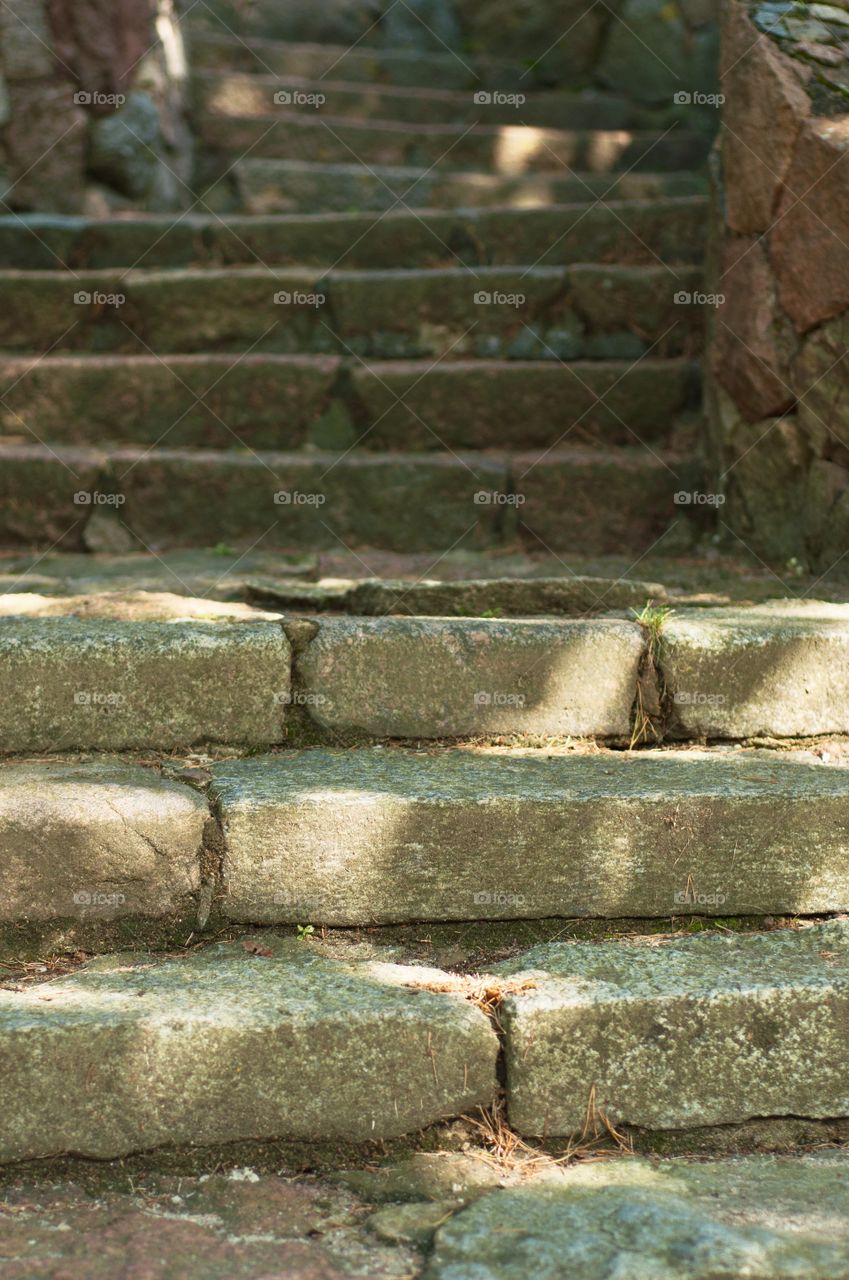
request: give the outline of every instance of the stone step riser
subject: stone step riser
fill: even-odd
[[[336,165],[409,166],[497,174],[548,173],[566,178],[570,170],[609,175],[631,169],[657,174],[699,169],[706,159],[710,139],[676,129],[664,134],[623,131],[584,131],[523,129],[521,123],[501,126],[437,125],[419,126],[388,121],[354,121],[305,109],[299,112],[284,109],[278,114],[234,116],[207,113],[196,121],[201,147],[235,161],[250,152],[252,159],[301,161]]]
[[[48,216],[0,218],[0,266],[4,268],[51,270],[64,264],[75,270],[237,265],[308,266],[385,269],[403,261],[407,268],[469,266],[504,266],[523,261],[551,265],[596,261],[656,264],[658,258],[671,263],[698,263],[704,252],[706,208],[703,196],[673,197],[644,201],[614,201],[588,208],[582,192],[580,204],[534,209],[463,210],[414,214],[401,210],[381,216],[355,214],[227,218],[191,213],[176,222],[156,216],[110,222]]]
[[[5,764],[0,772],[0,843],[7,871],[0,894],[0,930],[13,952],[25,927],[35,948],[48,937],[62,947],[97,946],[145,925],[162,931],[167,945],[187,930],[240,925],[321,924],[344,927],[430,922],[531,920],[552,918],[655,919],[825,914],[849,909],[849,784],[846,770],[827,769],[808,756],[686,753],[546,757],[542,751],[508,758],[460,750],[422,754],[364,747],[349,752],[313,750],[253,758],[162,776],[156,768],[116,762]]]
[[[231,449],[238,441],[255,450],[293,450],[307,447],[378,450],[501,449],[508,439],[515,448],[548,448],[562,441],[628,445],[635,433],[654,444],[668,442],[679,415],[699,405],[699,368],[687,361],[575,362],[567,369],[556,363],[444,363],[434,368],[427,362],[369,367],[332,357],[190,357],[165,359],[79,356],[0,361],[0,428],[7,438],[67,445],[118,443]],[[427,428],[435,423],[439,437]]]
[[[474,173],[450,173],[435,169],[424,174],[419,169],[353,164],[350,154],[345,162],[318,164],[299,160],[249,159],[236,163],[221,180],[222,166],[209,165],[198,185],[205,187],[202,197],[205,207],[261,215],[309,213],[320,207],[328,212],[389,212],[399,209],[423,211],[463,208],[485,210],[505,206],[541,210],[553,205],[575,203],[587,206],[606,201],[652,201],[663,198],[703,195],[706,183],[700,174],[624,172],[620,175],[571,172],[514,177]]]
[[[320,273],[256,268],[226,271],[134,273],[82,273],[70,279],[58,273],[0,273],[5,306],[0,321],[0,349],[35,353],[90,350],[132,354],[243,351],[344,354],[380,358],[460,357],[578,359],[593,337],[631,335],[634,356],[650,349],[654,358],[696,353],[702,344],[703,308],[694,302],[703,273],[698,268],[585,266],[548,268]]]
[[[80,505],[77,493],[99,493],[97,514],[119,524],[120,544],[128,549],[230,546],[247,551],[261,540],[265,548],[303,549],[373,548],[399,552],[444,552],[452,548],[472,550],[520,541],[533,550],[543,542],[555,550],[581,547],[584,554],[614,554],[625,542],[636,554],[653,546],[682,516],[674,494],[699,489],[699,468],[655,456],[649,449],[575,450],[518,455],[430,453],[265,453],[155,449],[96,450],[10,444],[0,448],[0,544],[71,550],[93,545],[87,521],[93,508]]]

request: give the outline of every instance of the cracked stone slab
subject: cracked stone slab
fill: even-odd
[[[280,740],[290,677],[290,645],[280,626],[270,622],[220,626],[205,622],[171,623],[12,617],[0,619],[0,737],[5,751],[60,751],[83,747],[112,750],[140,747],[167,748],[209,741],[268,745]]]
[[[749,1277],[753,1280],[845,1280],[849,1275],[849,1160],[843,1151],[799,1156],[752,1156],[707,1163],[683,1160],[652,1162],[637,1158],[576,1165],[547,1186],[536,1184],[486,1195],[441,1226],[424,1280],[522,1280],[558,1280],[566,1275],[591,1280],[631,1277],[637,1280],[715,1280],[719,1277]]]
[[[77,764],[9,764],[0,768],[0,861],[5,869],[0,884],[0,921],[9,922],[60,920],[113,920],[135,916],[159,917],[182,910],[200,886],[201,871],[199,857],[208,810],[204,798],[188,787],[164,780],[155,770],[107,762]]]
[[[509,578],[479,579],[450,582],[421,580],[417,581],[370,579],[352,586],[344,601],[348,613],[365,615],[444,615],[461,614],[481,617],[490,612],[512,615],[553,614],[578,614],[640,608],[650,601],[664,601],[668,598],[665,587],[658,583],[574,575],[570,577],[526,579]]]
[[[542,750],[507,756],[472,749],[424,753],[374,748],[338,752],[305,750],[214,765],[210,796],[225,835],[223,910],[232,920],[355,925],[409,921],[573,917],[648,917],[832,911],[849,909],[849,770],[801,754],[785,757],[753,752],[674,752],[549,756]]]
[[[745,935],[703,935],[659,943],[649,941],[541,946],[498,970],[536,982],[536,987],[506,997],[501,1018],[505,1031],[508,1108],[512,1125],[526,1134],[562,1134],[580,1131],[592,1101],[614,1124],[663,1129],[738,1123],[755,1117],[788,1116],[823,1118],[849,1114],[849,1081],[845,1070],[849,1045],[849,927],[841,922],[819,926]]]
[[[274,939],[263,954],[252,954],[236,942],[173,959],[118,955],[91,963],[75,975],[17,992],[0,992],[0,1056],[3,1062],[4,1106],[0,1124],[0,1161],[71,1152],[102,1159],[166,1144],[208,1145],[244,1139],[292,1138],[362,1140],[396,1136],[491,1102],[496,1086],[497,1037],[484,1013],[461,997],[412,988],[411,982],[447,979],[440,971],[377,962],[349,964],[328,960],[297,939]]]
[[[318,633],[298,662],[298,679],[313,719],[329,730],[359,730],[377,737],[440,738],[523,732],[609,737],[628,737],[644,640],[638,624],[617,619],[564,621],[385,617],[321,620]]]
[[[780,600],[741,608],[705,609],[695,613],[682,612],[669,618],[662,631],[660,662],[673,707],[672,734],[679,737],[741,738],[760,735],[801,736],[849,732],[849,605],[815,601]]]

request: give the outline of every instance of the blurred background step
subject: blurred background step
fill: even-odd
[[[235,68],[193,72],[190,94],[195,112],[237,117],[278,115],[291,121],[316,114],[339,119],[350,117],[360,121],[372,119],[417,125],[458,123],[531,128],[535,130],[587,129],[594,132],[627,128],[628,114],[622,100],[600,93],[584,93],[561,90],[523,90],[509,85],[519,77],[507,76],[507,88],[498,82],[492,89],[477,86],[460,91],[428,87],[404,87],[344,80],[344,61],[337,69],[340,75],[328,78],[310,77],[304,67],[288,72],[269,72],[260,68],[253,74],[244,74]]]
[[[352,268],[423,267],[506,265],[523,261],[549,264],[598,261],[696,263],[703,261],[707,203],[701,195],[622,200],[531,208],[503,207],[414,212],[401,208],[380,214],[319,213],[260,216],[190,213],[176,222],[160,215],[129,216],[118,219],[92,220],[52,215],[0,218],[0,268],[47,270],[64,266],[75,270],[142,267],[147,268],[240,265],[335,266]]]
[[[445,91],[494,88],[516,92],[525,91],[528,80],[527,69],[510,60],[483,55],[464,56],[462,60],[447,51],[380,48],[322,43],[301,43],[252,37],[236,39],[221,28],[217,30],[199,28],[191,33],[191,52],[194,66],[220,72],[302,77],[312,80],[360,82],[381,86],[424,87],[438,85]],[[610,127],[624,127],[631,123],[632,105],[607,93],[587,94],[600,113],[608,101]]]
[[[363,364],[346,356],[198,355],[168,357],[81,354],[0,360],[0,430],[7,441],[102,445],[121,443],[233,449],[363,448],[371,450],[459,448],[498,449],[509,439],[514,448],[550,447],[568,434],[571,442],[633,443],[635,433],[649,441],[669,441],[676,430],[696,430],[681,418],[698,407],[699,383],[698,365],[686,360],[574,361],[567,368],[555,361],[447,361],[435,366],[429,361],[389,361]]]
[[[695,355],[701,347],[703,319],[696,292],[702,278],[701,268],[580,264],[565,268],[549,267],[321,272],[305,268],[268,270],[265,266],[198,270],[67,272],[0,272],[5,304],[0,321],[0,347],[10,352],[83,351],[140,354],[207,353],[212,351],[349,354],[380,359],[434,356],[568,360],[594,354],[596,358]]]
[[[349,163],[320,164],[309,161],[239,160],[224,183],[213,183],[203,198],[210,208],[243,209],[255,214],[305,212],[321,207],[336,212],[392,210],[398,206],[410,209],[484,208],[502,205],[528,209],[583,202],[589,205],[606,199],[647,200],[703,194],[706,182],[700,174],[680,172],[665,174],[634,172],[601,175],[567,170],[516,177],[477,172],[364,165]]]
[[[302,550],[372,548],[398,552],[472,550],[520,542],[531,551],[576,551],[586,555],[617,553],[625,545],[636,556],[660,545],[665,535],[683,520],[675,494],[694,491],[701,477],[699,464],[644,446],[599,450],[565,447],[521,455],[442,451],[412,453],[219,451],[138,447],[109,450],[35,444],[0,445],[0,538],[5,545],[123,551],[226,545],[246,550],[258,545]]]
[[[558,130],[506,125],[416,125],[390,120],[364,120],[280,111],[275,114],[246,116],[204,113],[198,121],[199,145],[234,160],[247,158],[307,160],[329,164],[361,163],[373,166],[437,166],[449,170],[480,170],[503,176],[539,171],[567,175],[570,167],[604,174],[633,167],[650,172],[701,168],[706,161],[709,139],[680,127],[651,132],[589,130],[575,131],[565,119]]]

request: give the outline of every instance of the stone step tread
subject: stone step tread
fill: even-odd
[[[347,356],[191,354],[180,356],[86,354],[0,358],[0,428],[8,439],[35,439],[52,444],[167,444],[171,447],[233,448],[239,441],[251,449],[346,448],[423,450],[548,447],[567,437],[616,444],[633,443],[633,431],[651,443],[667,440],[682,414],[696,407],[699,385],[699,366],[687,359],[583,360],[492,361],[389,361],[362,363]],[[590,338],[589,353],[602,355],[624,339]],[[425,424],[438,423],[438,439]]]
[[[626,155],[619,170],[592,172],[583,164],[566,165],[556,171],[524,174],[490,173],[465,166],[454,170],[425,165],[409,166],[381,162],[355,163],[346,151],[337,159],[324,162],[311,158],[238,158],[223,176],[210,167],[204,200],[224,214],[238,209],[240,200],[246,213],[259,216],[277,213],[309,213],[318,207],[328,212],[388,212],[400,206],[418,212],[503,206],[544,209],[552,205],[584,202],[584,206],[610,200],[649,200],[705,194],[707,181],[701,170],[690,173],[676,160],[670,164],[639,168]],[[316,149],[307,147],[307,157]]]
[[[175,959],[122,955],[97,961],[73,975],[21,992],[0,992],[0,1037],[4,1045],[5,1095],[10,1104],[0,1122],[0,1161],[71,1153],[104,1159],[172,1143],[206,1145],[237,1140],[284,1137],[364,1141],[403,1134],[490,1102],[495,1086],[496,1037],[484,1013],[460,997],[421,989],[427,981],[446,978],[438,971],[381,963],[346,964],[325,959],[298,940],[278,940],[253,955],[237,942]]]
[[[500,970],[507,975],[534,981],[535,987],[506,996],[502,1017],[506,1038],[508,1113],[520,1132],[551,1135],[577,1131],[583,1123],[590,1095],[612,1123],[662,1129],[738,1123],[759,1116],[837,1117],[849,1111],[844,1060],[849,1044],[849,929],[843,921],[819,926],[746,935],[705,935],[657,943],[557,944],[536,948]]]
[[[227,263],[311,265],[388,266],[402,260],[408,267],[457,264],[455,253],[472,265],[537,259],[546,242],[552,247],[541,261],[651,260],[654,252],[668,261],[701,261],[706,220],[706,197],[697,194],[642,200],[613,200],[588,208],[586,203],[530,209],[509,207],[419,213],[401,209],[378,214],[324,213],[257,215],[186,213],[176,223],[171,216],[140,215],[104,220],[50,214],[0,217],[0,264],[6,268],[52,268],[63,264],[76,269],[152,266],[223,265]],[[379,226],[380,236],[369,234]]]
[[[698,302],[703,270],[696,266],[578,264],[568,267],[401,269],[320,272],[313,269],[270,269],[264,266],[200,269],[69,272],[49,271],[0,271],[5,304],[0,321],[0,347],[7,351],[88,350],[166,353],[257,350],[326,352],[372,358],[419,358],[430,355],[561,359],[582,354],[582,345],[589,336],[626,335],[629,357],[695,355],[701,344],[704,308]]]

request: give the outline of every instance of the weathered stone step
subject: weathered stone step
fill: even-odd
[[[0,747],[3,752],[66,751],[87,747],[108,750],[153,746],[163,750],[205,742],[272,743],[281,741],[290,676],[290,645],[279,623],[132,622],[46,618],[0,617],[0,706]]]
[[[702,175],[683,172],[655,174],[630,171],[620,174],[593,174],[564,168],[562,172],[513,176],[435,169],[354,164],[348,156],[348,162],[327,164],[304,160],[241,160],[234,165],[228,182],[234,182],[240,206],[257,217],[277,213],[308,213],[318,208],[334,212],[389,211],[399,207],[422,210],[505,206],[533,208],[583,201],[590,204],[608,198],[632,200],[703,193],[705,184]]]
[[[164,777],[155,769],[116,759],[0,765],[0,845],[7,871],[0,896],[0,928],[63,935],[73,947],[84,929],[95,946],[121,929],[159,927],[171,941],[178,930],[221,924],[324,924],[344,927],[442,921],[824,914],[847,910],[849,770],[825,765],[810,753],[667,752],[572,754],[530,749],[505,755],[472,748],[422,751],[362,747],[348,750],[305,750],[229,761]],[[557,672],[558,689],[573,700],[560,722],[593,715],[579,679],[599,682],[604,714],[617,715],[616,645],[623,644],[607,627],[588,631],[603,643],[594,663],[578,636],[567,639],[568,668]],[[499,720],[496,691],[490,704],[477,703],[481,733]],[[501,672],[519,665],[520,645],[500,654]],[[538,627],[537,652],[556,635],[554,624]],[[435,680],[437,697],[450,700],[443,680]],[[296,693],[295,700],[314,707],[316,696]]]
[[[524,131],[528,151],[524,168],[534,162],[545,169],[557,164],[558,144],[564,130],[588,130],[590,150],[600,158],[609,150],[618,153],[628,142],[627,136],[607,137],[608,130],[623,130],[622,119],[628,109],[623,102],[598,93],[583,94],[557,90],[506,90],[499,83],[491,91],[477,87],[460,92],[444,88],[394,86],[376,82],[368,83],[345,80],[343,62],[337,69],[340,74],[326,79],[307,76],[303,68],[288,72],[270,74],[264,69],[249,75],[232,68],[193,73],[192,94],[195,112],[233,117],[283,118],[294,124],[316,116],[362,123],[370,120],[417,125],[477,124],[488,130],[497,124],[504,132],[503,153],[523,153],[519,135]],[[542,143],[552,148],[553,155],[545,160]]]
[[[363,1141],[402,1134],[491,1102],[495,1088],[496,1036],[485,1014],[461,996],[435,993],[414,985],[448,977],[438,971],[383,963],[345,964],[313,955],[305,943],[290,939],[251,955],[237,942],[168,961],[124,955],[91,963],[78,973],[24,991],[0,993],[0,1043],[3,1052],[5,1105],[0,1123],[0,1161],[73,1153],[102,1159],[173,1143],[195,1146],[272,1137]]]
[[[438,85],[447,90],[491,88],[527,92],[527,69],[507,60],[478,55],[460,60],[453,53],[317,43],[298,43],[253,37],[235,40],[231,34],[200,30],[192,32],[192,61],[195,67],[222,71],[302,77],[312,80],[338,80],[413,87]],[[628,104],[612,95],[593,94],[591,100],[595,115],[593,122],[602,127],[625,127],[633,123]]]
[[[501,1017],[505,1030],[509,1119],[521,1132],[547,1136],[580,1131],[594,1105],[614,1124],[664,1129],[738,1123],[759,1116],[835,1117],[849,1113],[845,1064],[849,1046],[849,930],[843,922],[810,928],[784,929],[761,935],[705,935],[662,943],[554,944],[538,948],[501,969],[513,976],[521,972],[537,987],[506,996]],[[777,838],[774,827],[790,820],[786,802],[770,820],[765,811],[747,849],[764,849],[765,839]],[[811,886],[822,880],[824,848],[830,843],[823,828],[823,846],[808,869]],[[787,843],[784,856],[792,860],[795,848]]]
[[[0,272],[4,306],[0,319],[0,349],[35,352],[82,350],[136,354],[226,351],[321,352],[379,358],[460,356],[567,359],[581,355],[581,343],[591,336],[626,336],[629,347],[620,354],[636,356],[650,348],[654,357],[696,353],[701,344],[703,308],[691,301],[703,275],[700,267],[588,265],[537,267],[375,271],[371,272],[249,268],[115,272]]]
[[[635,433],[652,442],[668,440],[678,415],[698,403],[698,366],[687,360],[574,361],[567,369],[554,361],[457,361],[435,366],[426,361],[362,363],[330,356],[52,356],[0,360],[0,428],[7,438],[65,444],[162,444],[172,447],[295,449],[305,447],[422,450],[552,446],[563,438],[631,444]],[[589,338],[590,353],[613,349],[627,338]],[[576,335],[575,354],[582,348]]]
[[[399,209],[384,214],[228,215],[189,213],[178,219],[151,215],[108,220],[93,220],[55,215],[0,217],[0,268],[52,270],[63,265],[78,270],[141,266],[148,268],[233,265],[308,266],[360,268],[415,267],[508,265],[518,262],[561,263],[590,262],[695,263],[703,261],[707,209],[703,196],[658,197],[652,200],[614,200],[588,207],[583,191],[579,204],[537,208],[503,208],[416,212]],[[646,175],[630,175],[644,185]]]
[[[82,547],[86,520],[94,510],[121,522],[130,543],[142,550],[225,544],[247,550],[261,541],[263,547],[320,548],[373,547],[399,551],[445,551],[455,544],[470,549],[499,542],[508,509],[509,480],[506,463],[486,455],[289,453],[130,449],[103,452],[96,449],[0,445],[0,543],[48,546],[56,540],[66,550]],[[92,495],[81,506],[77,493]]]
[[[615,1276],[651,1277],[655,1280],[714,1280],[718,1277],[750,1277],[759,1280],[845,1280],[849,1273],[849,1161],[844,1150],[821,1150],[799,1154],[755,1155],[714,1161],[678,1159],[665,1161],[630,1158],[575,1163],[563,1170],[544,1169],[535,1184],[532,1173],[521,1172],[525,1184],[474,1196],[471,1203],[440,1225],[424,1274],[426,1280],[454,1280],[472,1274],[476,1280],[521,1280],[532,1273],[537,1280],[557,1280],[566,1275],[588,1280],[608,1280]]]
[[[505,175],[528,172],[536,166],[555,173],[566,166],[606,174],[634,167],[649,172],[669,172],[702,167],[710,144],[703,135],[679,128],[663,131],[582,130],[544,130],[516,125],[419,125],[389,120],[357,120],[311,112],[274,111],[272,104],[265,115],[202,114],[197,123],[200,146],[236,159],[250,151],[251,157],[376,166],[414,166],[486,171]]]
[[[224,830],[222,912],[233,921],[361,925],[421,920],[484,920],[556,917],[659,917],[843,911],[849,902],[849,769],[822,765],[812,757],[745,752],[558,755],[530,751],[518,757],[457,750],[426,754],[367,748],[342,752],[309,751],[213,765],[210,799]],[[629,643],[624,632],[587,625],[564,645],[556,644],[553,627],[539,626],[534,642],[517,641],[503,663],[500,686],[486,673],[492,704],[478,705],[480,727],[505,722],[496,702],[515,693],[518,671],[529,668],[538,701],[561,707],[560,724],[572,721],[593,701],[614,719],[622,714],[619,666]],[[443,664],[414,671],[407,645],[408,705],[420,694],[463,714],[474,697],[475,671],[463,672],[462,653],[441,645]],[[575,1055],[573,1075],[555,1084],[547,1131],[559,1133],[582,1127],[593,1070]],[[563,1071],[582,1033],[575,1013],[573,1027],[558,1026],[553,1072]],[[674,1127],[679,1120],[623,1113],[608,1092],[598,1102],[622,1121]],[[542,1134],[546,1117],[523,1105],[513,1118],[519,1129]],[[400,686],[371,669],[376,711]],[[646,1068],[636,1073],[635,1084],[651,1099],[653,1038],[646,1035]],[[563,948],[563,972],[592,961],[593,949]],[[651,953],[627,951],[621,961],[624,974],[643,957],[650,972]],[[586,985],[586,1038],[591,1045],[594,987]],[[548,968],[545,958],[515,961],[513,969]],[[694,1090],[677,1090],[682,1124]],[[847,1106],[814,1114],[791,1107],[774,1113],[842,1115]],[[698,1006],[686,1000],[694,1030],[700,1025]],[[569,1085],[587,1070],[587,1088]],[[570,1123],[562,1125],[557,1106],[568,1112]],[[540,1034],[541,1063],[549,1050]],[[607,1015],[614,1036],[617,1017]],[[706,1115],[699,1123],[724,1122]]]

